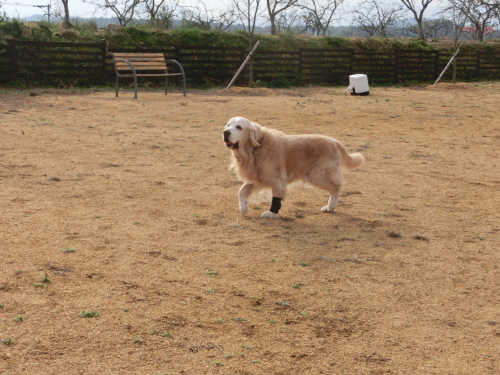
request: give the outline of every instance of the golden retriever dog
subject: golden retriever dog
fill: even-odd
[[[345,182],[343,174],[345,170],[356,168],[365,160],[361,153],[355,153],[349,154],[346,148],[337,140],[326,136],[318,135],[287,135],[277,130],[267,128],[242,117],[233,117],[227,123],[223,132],[223,139],[227,148],[232,149],[232,158],[231,169],[234,169],[243,184],[239,190],[239,209],[242,215],[247,212],[248,205],[247,200],[250,195],[264,188],[271,188],[273,197],[270,210],[263,213],[261,217],[270,218],[276,218],[281,207],[281,200],[285,198],[288,184],[299,180],[325,190],[329,193],[328,204],[320,210],[324,212],[331,212],[337,207],[340,188]]]

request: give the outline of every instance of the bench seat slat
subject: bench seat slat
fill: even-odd
[[[157,53],[137,52],[120,52],[116,53],[116,52],[111,54],[114,54],[112,55],[118,58],[123,58],[124,56],[135,57],[142,57],[140,56],[149,57],[160,57],[164,58],[164,54],[162,53]]]
[[[155,62],[135,62],[131,61],[131,63],[136,70],[167,70],[165,62],[161,63]],[[130,65],[125,62],[116,62],[114,67],[118,70],[131,70],[131,69]]]
[[[165,73],[155,74],[141,73],[137,73],[136,76],[139,77],[147,77],[145,76],[153,77],[157,77],[176,76],[180,76],[183,74],[181,73]],[[134,75],[132,74],[120,74],[120,77],[134,77]]]
[[[132,62],[146,62],[150,61],[151,62],[166,63],[166,60],[163,58],[134,58],[131,57],[127,58],[117,58],[114,60],[118,60],[116,61],[121,62],[121,60],[126,60]]]
[[[136,53],[138,54],[130,53],[113,53],[114,59],[145,59],[154,60],[158,59],[161,60],[165,60],[165,58],[163,54],[159,54],[151,53],[150,54],[146,53]]]

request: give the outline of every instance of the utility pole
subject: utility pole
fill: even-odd
[[[51,21],[51,3],[50,3],[46,5],[35,5],[32,7],[37,7],[41,9],[44,8],[46,8],[47,9],[46,14],[48,19],[48,23],[52,22]]]
[[[45,14],[48,18],[48,23],[50,23],[51,19],[51,0],[49,0],[49,4],[45,5],[35,5],[19,3],[15,2],[16,3],[5,2],[2,4],[7,5],[18,6],[29,7],[46,8],[47,10]]]

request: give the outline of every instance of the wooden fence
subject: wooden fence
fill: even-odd
[[[18,41],[10,40],[0,45],[0,83],[10,83],[45,84],[65,86],[72,85],[113,84],[114,74],[109,53],[126,51],[163,52],[167,58],[173,58],[182,63],[187,73],[188,83],[195,86],[227,84],[247,55],[245,48],[216,46],[178,46],[162,49],[134,49],[103,44]],[[360,73],[368,74],[370,84],[388,84],[408,81],[421,82],[433,82],[450,59],[451,53],[439,51],[399,50],[388,52],[363,51],[346,49],[300,49],[293,51],[257,51],[254,56],[254,79],[276,85],[312,84],[347,85],[349,74]],[[457,61],[457,79],[462,80],[474,80],[485,79],[496,80],[500,78],[500,52],[478,52],[459,53]],[[248,70],[238,79],[237,84],[246,84],[248,80]],[[450,70],[443,79],[451,79]]]

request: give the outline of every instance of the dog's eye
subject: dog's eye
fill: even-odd
[[[242,127],[238,125],[237,127],[236,125],[236,129],[240,130],[241,132],[242,128]]]

